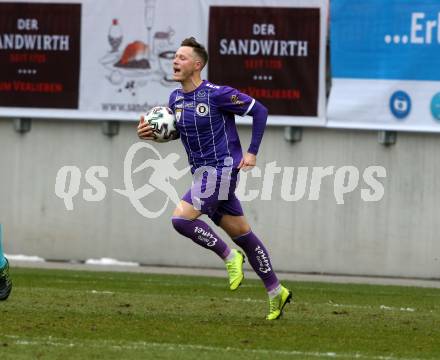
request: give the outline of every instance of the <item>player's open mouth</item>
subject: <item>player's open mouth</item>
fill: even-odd
[[[180,69],[176,68],[173,68],[174,74],[180,73]]]

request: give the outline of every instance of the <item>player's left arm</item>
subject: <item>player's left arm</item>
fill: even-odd
[[[267,108],[255,99],[231,87],[223,86],[216,93],[216,101],[217,105],[221,110],[233,113],[242,116],[250,115],[253,119],[252,128],[252,140],[247,152],[243,157],[238,167],[240,169],[249,169],[256,165],[256,158],[266,125],[268,113]]]
[[[266,107],[256,100],[254,100],[250,109],[249,108],[246,114],[252,116],[253,120],[252,125],[252,136],[250,145],[247,152],[243,157],[237,168],[245,170],[252,168],[256,165],[256,158],[262,139],[265,129],[267,121],[268,111]]]

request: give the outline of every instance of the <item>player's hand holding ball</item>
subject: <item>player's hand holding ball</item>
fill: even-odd
[[[157,106],[149,110],[146,114],[141,116],[137,131],[139,138],[146,140],[152,140],[156,142],[166,142],[177,139],[179,137],[179,133],[177,129],[175,116],[170,108],[161,106]]]
[[[140,115],[140,121],[137,128],[137,133],[139,138],[143,140],[154,140],[153,131],[153,129],[149,123],[144,120],[144,115]]]

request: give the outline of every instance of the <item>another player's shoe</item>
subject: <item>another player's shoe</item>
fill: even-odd
[[[9,273],[9,263],[7,259],[6,258],[6,263],[4,267],[0,269],[0,302],[1,300],[5,300],[9,297],[12,287],[12,282]]]
[[[237,250],[233,249],[230,251],[235,253],[235,255],[232,259],[225,262],[227,271],[228,272],[229,280],[230,290],[236,290],[240,285],[244,277],[243,270],[243,264],[245,260],[243,253]]]
[[[281,287],[281,292],[273,298],[269,300],[269,313],[266,317],[267,320],[275,320],[279,318],[282,314],[284,308],[286,304],[291,302],[292,296],[292,292],[286,288],[282,286]]]

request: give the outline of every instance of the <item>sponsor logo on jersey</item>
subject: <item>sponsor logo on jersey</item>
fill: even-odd
[[[230,99],[233,104],[238,105],[243,105],[244,103],[243,101],[239,100],[237,95],[232,95]]]
[[[182,114],[182,109],[181,107],[177,108],[176,106],[175,113],[175,117],[177,122],[179,122]]]
[[[220,86],[214,85],[210,83],[206,83],[206,86],[213,89],[220,89]]]
[[[201,90],[197,92],[196,95],[197,98],[205,98],[207,96],[207,92],[205,90]]]
[[[201,116],[205,116],[209,114],[209,106],[207,104],[203,103],[198,103],[196,107],[196,111],[197,115]]]
[[[194,108],[195,106],[195,102],[185,102],[184,105],[185,108]]]

